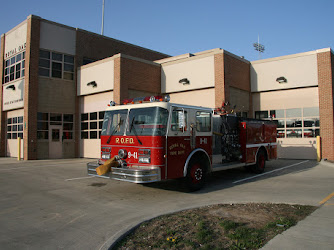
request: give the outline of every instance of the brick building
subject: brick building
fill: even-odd
[[[0,77],[2,84],[0,96],[1,105],[0,110],[0,156],[17,156],[17,138],[21,136],[23,140],[22,149],[24,159],[66,158],[79,156],[80,131],[79,124],[80,96],[77,96],[77,68],[82,65],[121,53],[152,61],[167,57],[168,55],[99,35],[46,20],[36,16],[29,16],[25,21],[1,36],[1,56],[0,65],[3,70],[0,71]],[[126,95],[126,87],[120,84],[120,79],[116,80],[112,98],[118,99]],[[116,70],[115,78],[120,78],[121,73],[120,63],[124,61],[124,66],[131,67],[131,62],[127,63],[128,59],[120,57],[115,60]],[[137,90],[143,90],[139,86]]]
[[[84,157],[96,158],[100,156],[100,142],[99,138],[105,107],[111,100],[121,104],[122,99],[159,94],[169,94],[172,102],[216,108],[224,102],[229,102],[231,107],[238,115],[266,119],[274,119],[278,125],[278,155],[283,158],[316,159],[316,135],[322,135],[322,157],[334,161],[333,62],[333,52],[329,49],[325,49],[292,55],[250,62],[225,50],[217,49],[171,57],[164,54],[78,29],[73,28],[45,20],[35,16],[30,16],[22,23],[1,37],[1,57],[0,64],[3,69],[0,74],[2,80],[0,116],[1,120],[0,133],[1,140],[0,151],[1,156],[17,156],[17,137],[23,137],[24,159]]]

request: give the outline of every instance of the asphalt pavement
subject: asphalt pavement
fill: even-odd
[[[308,244],[304,238],[319,244],[316,248],[330,249],[333,244],[332,237],[328,237],[333,231],[333,207],[334,199],[331,195],[334,191],[334,169],[331,165],[319,164],[315,161],[295,160],[277,160],[268,163],[265,173],[261,175],[254,175],[241,168],[215,173],[208,179],[208,183],[202,190],[192,193],[187,193],[179,182],[174,180],[147,185],[134,184],[87,176],[86,171],[86,164],[91,159],[72,159],[29,161],[18,161],[13,158],[0,158],[0,245],[2,249],[107,249],[122,235],[133,227],[144,221],[163,214],[214,204],[231,203],[266,202],[310,205],[321,206],[313,214],[270,242],[267,249],[301,249],[313,249],[314,245]],[[318,242],[314,241],[317,236],[322,236]],[[280,241],[278,237],[283,237]]]

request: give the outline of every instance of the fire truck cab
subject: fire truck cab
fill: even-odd
[[[88,174],[101,177],[136,183],[147,183],[170,179],[184,178],[187,185],[191,190],[197,190],[201,188],[210,172],[245,166],[250,168],[254,173],[260,173],[264,171],[265,161],[276,158],[276,125],[269,121],[245,119],[232,115],[216,113],[213,109],[209,108],[171,103],[160,97],[150,97],[148,102],[147,98],[125,101],[125,105],[115,106],[111,105],[105,112],[101,136],[101,158],[96,162],[87,164]],[[96,174],[96,168],[113,158],[118,162],[116,166],[111,167],[111,171],[101,176]]]

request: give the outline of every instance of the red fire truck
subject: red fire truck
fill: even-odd
[[[114,106],[113,101],[105,113],[101,136],[101,158],[96,162],[87,164],[88,174],[111,179],[139,183],[147,183],[170,179],[184,178],[187,185],[191,190],[198,190],[203,186],[207,175],[212,172],[245,166],[256,173],[263,173],[265,166],[265,161],[277,158],[276,129],[276,124],[270,121],[241,118],[231,114],[227,114],[208,108],[170,103],[167,97],[153,97],[137,98],[125,101],[122,105]],[[96,168],[113,158],[117,161],[117,165],[112,167],[110,172],[102,175],[97,175]]]

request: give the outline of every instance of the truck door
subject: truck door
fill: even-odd
[[[191,118],[190,113],[191,115],[190,109],[185,108],[181,107],[173,106],[171,107],[169,125],[167,140],[167,178],[178,178],[183,177],[183,169],[187,158],[191,151],[191,141],[190,132]]]

